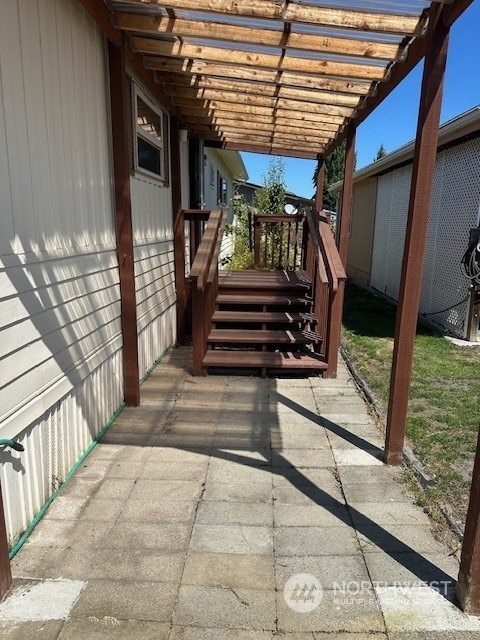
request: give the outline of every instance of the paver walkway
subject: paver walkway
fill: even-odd
[[[480,638],[480,620],[463,614],[450,602],[458,569],[456,557],[432,535],[430,521],[400,483],[401,470],[384,466],[379,459],[383,441],[343,364],[337,380],[213,376],[193,379],[188,373],[190,352],[184,348],[172,350],[142,386],[142,407],[125,410],[49,510],[12,564],[17,588],[0,607],[0,630],[7,639],[78,640],[269,640],[273,638],[331,640],[400,640]]]

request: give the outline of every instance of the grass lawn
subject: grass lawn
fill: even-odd
[[[438,486],[429,490],[426,498],[432,507],[435,502],[447,502],[453,509],[456,516],[463,524],[466,514],[473,461],[480,422],[479,413],[480,387],[480,348],[456,347],[436,332],[419,327],[416,339],[407,429],[407,436],[430,470],[437,476]],[[395,318],[395,307],[349,283],[346,293],[342,340],[343,345],[358,370],[375,393],[383,410],[387,408]]]

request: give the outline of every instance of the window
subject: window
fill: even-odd
[[[163,127],[163,114],[161,110],[155,107],[139,89],[135,87],[134,96],[135,154],[135,169],[152,175],[158,178],[164,178]]]
[[[217,200],[218,204],[226,205],[228,201],[228,185],[226,179],[222,177],[218,171],[217,174]]]

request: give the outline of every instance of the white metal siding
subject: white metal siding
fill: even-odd
[[[411,177],[411,165],[396,170],[379,178],[378,182],[376,223],[372,264],[372,286],[393,299],[398,299],[402,260],[405,237],[406,223],[405,211],[408,211],[408,205]]]
[[[113,357],[107,360],[73,390],[47,410],[42,418],[23,431],[18,439],[25,448],[23,454],[8,449],[0,452],[1,480],[9,543],[13,545],[51,494],[60,486],[79,457],[88,447],[111,417],[113,407],[119,407],[122,401],[122,356],[118,351]],[[98,400],[101,391],[102,401]]]
[[[105,38],[76,0],[11,0],[2,3],[0,26],[0,148],[0,210],[2,230],[0,237],[0,355],[2,400],[0,422],[1,437],[18,437],[27,447],[23,454],[3,452],[1,473],[10,540],[14,540],[121,403],[122,380],[118,274],[113,221],[109,132],[108,83]]]
[[[428,314],[428,318],[458,337],[466,337],[467,302],[441,313],[436,313],[462,301],[468,294],[468,281],[461,275],[460,264],[462,256],[468,245],[469,229],[476,225],[480,199],[480,139],[476,138],[440,152],[437,157],[429,219],[424,269],[423,273],[420,306],[420,313]],[[411,165],[390,172],[378,178],[378,185],[371,281],[373,287],[394,299],[398,300],[411,176]]]
[[[162,186],[159,182],[136,175],[131,177],[132,211],[134,242],[139,356],[139,371],[141,379],[167,348],[173,345],[176,339],[175,330],[176,320],[174,273],[173,235],[171,188]]]

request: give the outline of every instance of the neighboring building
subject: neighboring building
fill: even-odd
[[[469,293],[469,282],[462,274],[460,266],[462,257],[468,246],[470,229],[478,225],[480,201],[480,107],[476,107],[448,122],[440,128],[437,159],[430,213],[420,307],[420,313],[447,332],[461,338],[468,338],[470,306]],[[378,291],[394,300],[398,300],[409,198],[414,147],[412,142],[355,173],[347,272],[352,280]],[[341,182],[331,186],[332,192],[340,194]]]
[[[254,196],[256,191],[263,188],[264,186],[241,180],[234,180],[235,188],[235,192],[243,197],[246,203],[253,205],[254,203]],[[286,190],[285,197],[285,205],[291,204],[296,210],[300,212],[306,208],[314,206],[314,199],[308,199],[297,195]]]
[[[204,148],[204,200],[206,209],[214,209],[221,205],[230,207],[228,223],[233,224],[233,209],[231,205],[234,194],[234,184],[236,180],[248,180],[248,174],[241,156],[238,151]],[[219,258],[221,262],[233,253],[233,235],[224,235]]]
[[[239,152],[235,151],[210,148],[205,148],[204,153],[204,182],[205,186],[204,193],[205,206],[209,209],[217,208],[220,205],[230,206],[234,193],[234,185],[240,180],[244,181],[248,179],[247,171],[241,156]]]

